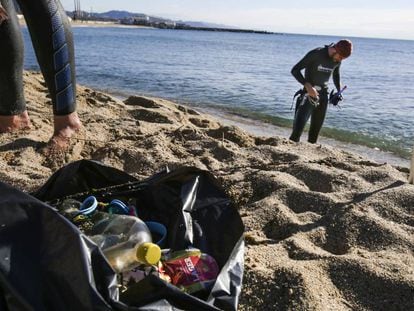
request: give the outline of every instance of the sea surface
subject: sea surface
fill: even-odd
[[[171,99],[197,107],[217,110],[289,128],[294,117],[291,108],[293,94],[301,87],[290,74],[291,67],[311,49],[338,41],[341,37],[285,34],[262,34],[109,27],[74,27],[74,31],[78,83],[122,96],[135,94],[156,96]],[[361,38],[350,38],[354,44],[354,54],[342,63],[341,70],[342,83],[348,87],[344,94],[345,99],[339,108],[330,105],[322,133],[326,137],[345,143],[349,143],[382,150],[407,159],[414,143],[414,41]],[[25,67],[29,69],[38,69],[27,31],[23,29],[26,46]]]

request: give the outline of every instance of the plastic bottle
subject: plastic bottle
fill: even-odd
[[[101,212],[95,212],[90,218],[94,225],[86,232],[95,243],[102,249],[105,256],[112,267],[118,273],[128,271],[142,264],[147,265],[154,265],[160,260],[161,254],[160,247],[152,242],[152,236],[146,224],[140,219],[134,216],[112,214]]]
[[[90,220],[93,224],[90,229],[84,231],[102,250],[120,243],[128,241],[134,241],[134,244],[141,244],[147,242],[152,242],[152,236],[146,224],[139,218],[132,216],[113,214],[101,212],[95,212],[90,218]]]
[[[97,200],[93,197],[89,197],[82,203],[79,209],[79,202],[72,200],[64,202],[61,209],[66,215],[70,215],[73,220],[85,234],[101,248],[105,256],[115,271],[119,273],[130,270],[142,264],[147,265],[153,265],[157,264],[161,256],[161,252],[160,247],[152,242],[152,236],[150,231],[144,221],[134,216],[107,213],[96,210]]]
[[[129,271],[138,266],[142,264],[147,265],[154,265],[158,263],[160,259],[161,255],[161,250],[158,245],[148,242],[137,244],[132,241],[127,241],[104,250],[104,254],[110,264],[114,270],[118,273]]]

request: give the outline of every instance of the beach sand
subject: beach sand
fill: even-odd
[[[139,25],[132,25],[120,24],[119,22],[111,21],[107,21],[85,20],[75,20],[69,19],[70,21],[71,27],[97,27],[101,28],[106,27],[110,27],[131,28],[152,29],[154,29],[154,27]],[[27,26],[26,23],[24,16],[20,14],[17,15],[19,23],[22,26]]]
[[[81,21],[73,21],[72,19],[71,23],[71,27],[112,27],[127,28],[154,29],[156,28],[149,26],[138,25],[134,25],[120,24],[119,22],[107,21],[96,21],[92,20],[88,21],[89,20]]]
[[[98,91],[78,86],[78,111],[86,130],[75,140],[69,154],[59,159],[46,158],[40,151],[52,134],[52,109],[41,74],[25,72],[25,92],[33,127],[31,131],[0,135],[0,180],[25,191],[32,191],[44,184],[54,171],[69,162],[84,158],[97,160],[126,172],[140,179],[152,176],[167,165],[172,169],[184,165],[191,165],[210,171],[219,179],[238,208],[246,228],[245,238],[246,243],[244,284],[239,306],[239,310],[414,310],[414,186],[407,184],[408,168],[377,162],[330,146],[293,143],[282,137],[257,137],[233,125],[223,125],[211,116],[163,99],[131,97],[124,102]]]

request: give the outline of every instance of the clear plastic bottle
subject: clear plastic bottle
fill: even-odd
[[[61,211],[76,222],[80,220],[79,228],[93,241],[100,247],[108,261],[116,272],[119,273],[130,270],[140,265],[154,265],[159,262],[161,255],[160,247],[152,242],[152,236],[150,231],[144,221],[134,216],[107,213],[94,210],[86,216],[79,212],[80,202],[73,200],[69,200],[62,203]]]
[[[104,250],[104,254],[110,264],[114,270],[118,273],[129,271],[138,266],[142,264],[147,265],[154,265],[158,263],[161,257],[161,250],[158,245],[148,242],[137,244],[132,241],[127,241],[111,247]]]
[[[90,218],[93,225],[86,233],[103,251],[105,256],[112,267],[118,273],[128,271],[140,265],[155,265],[160,260],[161,254],[160,247],[152,242],[152,236],[146,224],[139,217],[99,212],[95,212]]]
[[[133,241],[134,244],[141,244],[147,242],[152,242],[152,236],[146,224],[140,219],[134,216],[112,214],[101,212],[96,212],[89,218],[93,224],[90,229],[86,230],[85,233],[103,250],[115,245],[128,241]]]

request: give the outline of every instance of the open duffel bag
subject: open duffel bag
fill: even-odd
[[[26,310],[20,306],[26,306],[28,310],[218,310],[236,310],[240,293],[243,273],[243,224],[237,211],[212,175],[208,172],[189,167],[179,169],[172,172],[162,172],[142,182],[137,181],[128,174],[92,161],[83,160],[71,164],[57,171],[42,188],[31,196],[5,186],[0,189],[2,193],[11,193],[0,203],[0,220],[8,219],[6,229],[0,228],[3,232],[0,247],[8,252],[8,258],[0,257],[1,271],[2,303],[11,309]],[[216,281],[210,291],[201,295],[190,295],[154,275],[150,275],[121,293],[117,284],[117,278],[99,248],[84,235],[69,221],[49,207],[68,197],[81,200],[92,194],[102,201],[113,199],[126,200],[131,198],[135,200],[139,217],[145,221],[159,222],[167,227],[166,247],[175,250],[196,248],[212,256],[218,264],[220,271]]]

